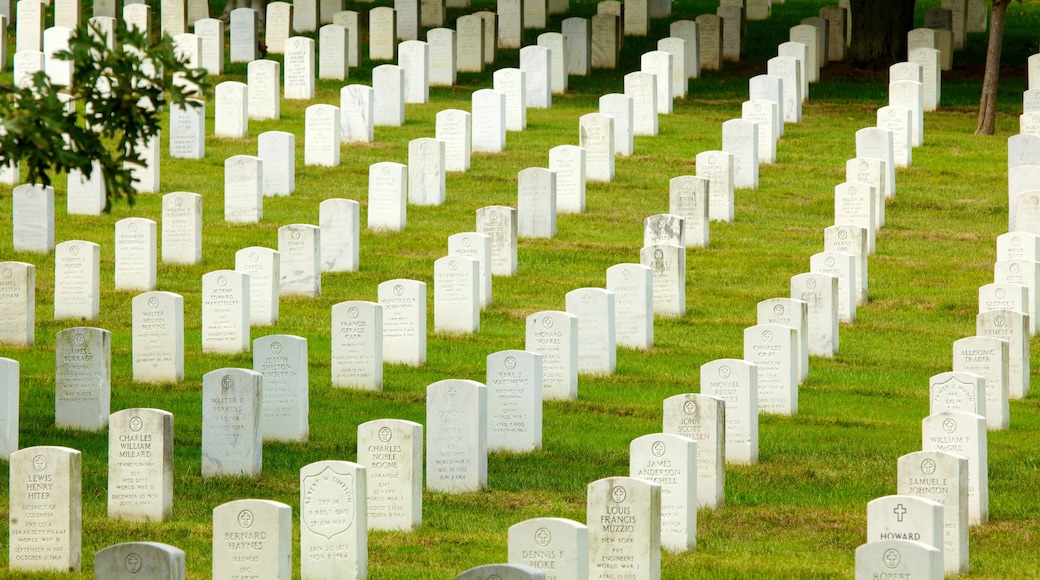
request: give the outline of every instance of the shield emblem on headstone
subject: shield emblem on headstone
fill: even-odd
[[[304,504],[301,509],[303,524],[309,531],[328,539],[348,530],[355,520],[355,503],[353,495],[353,476],[349,474],[341,474],[334,471],[328,466],[318,474],[305,477],[302,484],[305,491]]]

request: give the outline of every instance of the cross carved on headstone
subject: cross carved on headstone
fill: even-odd
[[[893,509],[893,513],[897,516],[897,521],[902,523],[904,515],[908,510],[900,503]]]

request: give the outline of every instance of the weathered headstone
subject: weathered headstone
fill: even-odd
[[[11,215],[13,246],[15,251],[49,254],[54,248],[54,190],[51,186],[24,184],[15,187],[11,193]]]
[[[954,341],[952,369],[956,372],[964,372],[984,377],[985,383],[985,413],[988,431],[1008,429],[1009,422],[1008,393],[1009,371],[1009,345],[1007,341],[991,337],[973,336]]]
[[[542,517],[529,519],[510,526],[508,533],[509,563],[532,567],[545,572],[546,578],[554,579],[589,580],[588,567],[588,528],[583,524],[564,518]]]
[[[35,266],[28,263],[9,261],[0,263],[0,344],[19,346],[32,346],[35,341]]]
[[[634,99],[626,94],[612,93],[600,97],[599,104],[599,113],[609,116],[613,119],[614,149],[615,154],[625,157],[634,154]]]
[[[479,261],[463,256],[449,256],[438,259],[434,264],[434,331],[458,334],[478,333],[480,329],[480,318]]]
[[[141,576],[156,580],[177,580],[185,577],[185,552],[180,549],[160,542],[125,542],[109,546],[95,553],[94,566],[95,578],[102,578],[110,580],[135,580]]]
[[[935,547],[919,542],[907,540],[887,540],[861,544],[856,550],[855,580],[871,580],[885,576],[921,578],[928,580],[940,580],[944,577],[943,562],[943,552]]]
[[[357,67],[360,63],[360,38],[362,30],[360,26],[360,16],[359,12],[350,10],[342,10],[332,15],[332,23],[340,26],[346,29],[347,33],[346,41],[347,43],[347,67]]]
[[[633,135],[657,136],[658,132],[657,85],[654,75],[644,72],[633,72],[624,76],[624,94],[632,100],[632,131]]]
[[[769,324],[762,324],[746,328],[744,332],[744,360],[755,365],[757,369],[758,408],[760,412],[784,415],[795,415],[798,409],[798,386],[800,374],[800,364],[798,347],[799,337],[795,328],[788,326]]]
[[[577,398],[578,364],[578,318],[572,314],[556,311],[543,311],[529,315],[526,321],[525,350],[542,354],[543,399],[553,399],[572,400]]]
[[[173,414],[163,410],[147,408],[130,408],[112,414],[109,420],[108,483],[108,517],[120,519],[162,521],[171,517],[173,492],[173,453],[174,447]]]
[[[212,551],[213,557],[212,569],[214,577],[225,578],[253,575],[260,577],[267,576],[280,579],[291,577],[292,561],[292,507],[276,501],[256,499],[241,499],[221,504],[213,509]]]
[[[819,63],[819,57],[820,51],[818,29],[814,26],[806,24],[800,24],[791,28],[789,34],[789,40],[793,42],[798,42],[807,46],[807,60],[803,73],[807,76],[809,83],[815,83],[820,81],[820,68],[824,63]]]
[[[378,287],[378,302],[383,306],[383,362],[407,364],[413,366],[420,366],[426,363],[426,284],[415,280],[395,279],[380,283]]]
[[[273,334],[256,339],[253,343],[253,370],[263,375],[261,431],[264,440],[292,441],[307,441],[309,437],[309,394],[308,343],[306,338],[284,334]]]
[[[868,253],[873,253],[875,249],[876,212],[878,198],[875,192],[876,188],[868,183],[858,182],[845,182],[834,187],[834,224],[839,225],[853,225],[863,228],[867,231],[867,243]]]
[[[374,61],[392,61],[397,59],[397,43],[398,15],[394,9],[386,6],[381,6],[372,9],[369,13],[369,58]]]
[[[280,116],[281,84],[281,63],[271,60],[254,60],[247,65],[247,77],[249,88],[249,95],[248,114],[250,119],[259,120],[278,120]]]
[[[946,573],[951,575],[966,574],[968,569],[968,467],[966,458],[944,452],[920,451],[901,456],[898,460],[898,493],[902,495],[919,496],[942,504],[943,522],[942,545]]]
[[[740,62],[744,43],[744,38],[746,27],[746,21],[744,11],[741,6],[727,5],[720,5],[716,10],[716,15],[719,16],[722,29],[723,60],[733,62]]]
[[[404,79],[403,90],[405,103],[418,104],[424,104],[429,102],[429,46],[425,41],[411,40],[405,40],[399,44],[398,64],[404,72]]]
[[[350,272],[357,271],[359,266],[360,204],[356,201],[338,198],[331,198],[322,201],[319,205],[319,226],[321,233],[321,268],[323,272]]]
[[[547,32],[538,36],[537,45],[549,49],[551,92],[555,94],[564,94],[568,88],[568,57],[565,38],[563,34],[558,32]]]
[[[202,52],[199,56],[199,62],[209,75],[224,75],[224,21],[213,18],[207,18],[194,23],[194,32],[202,40]],[[248,61],[256,60],[260,56],[255,56]],[[146,4],[137,4],[141,7]],[[238,38],[239,44],[242,39]]]
[[[586,152],[584,148],[572,145],[561,145],[550,149],[549,155],[549,171],[555,174],[556,196],[556,213],[581,213],[585,211],[586,177]]]
[[[665,317],[680,317],[686,314],[686,265],[685,246],[673,243],[659,243],[645,246],[640,250],[640,264],[651,268],[653,279],[653,314]]]
[[[485,59],[484,51],[485,43],[483,18],[474,14],[469,14],[458,17],[456,27],[456,63],[458,72],[484,73]]]
[[[344,80],[349,76],[349,33],[346,28],[336,24],[326,24],[319,29],[318,78]]]
[[[249,275],[250,315],[250,325],[255,326],[269,326],[275,324],[278,320],[280,288],[280,256],[277,251],[269,248],[251,246],[237,251],[235,255],[235,269]]]
[[[295,134],[281,131],[267,131],[258,136],[257,155],[263,165],[262,183],[261,187],[263,196],[284,196],[292,194],[295,190]]]
[[[708,212],[710,221],[732,222],[734,218],[734,156],[726,151],[701,151],[696,156],[696,176],[708,180]]]
[[[943,512],[941,504],[928,498],[912,495],[888,495],[870,501],[867,505],[867,542],[876,542],[891,540],[910,540],[923,543],[941,551],[943,547]]]
[[[892,197],[896,193],[895,170],[896,165],[895,146],[895,132],[882,127],[880,122],[878,127],[867,127],[856,131],[856,157],[863,158],[876,158],[885,162],[886,179],[885,190],[887,196]],[[910,149],[910,134],[907,133],[907,148]],[[909,153],[907,159],[909,164]]]
[[[10,453],[10,469],[8,514],[9,518],[9,566],[10,570],[78,572],[81,564],[82,504],[82,460],[80,451],[61,446],[35,446]],[[37,533],[41,528],[49,529],[47,534]]]
[[[663,400],[663,432],[683,436],[696,441],[697,473],[696,489],[697,507],[713,509],[721,508],[724,504],[725,492],[725,402],[720,398],[703,394],[690,393],[673,396]]]
[[[253,370],[234,368],[222,368],[204,374],[202,384],[202,434],[201,438],[202,456],[201,477],[228,476],[258,477],[262,470],[262,374]],[[214,542],[218,538],[215,529]],[[218,569],[215,563],[214,572]]]
[[[87,327],[73,327],[58,332],[55,338],[55,373],[54,377],[55,407],[55,427],[99,432],[108,425],[110,409],[111,389],[111,335],[107,330]]]
[[[416,422],[394,419],[378,419],[358,425],[357,434],[357,462],[365,466],[368,474],[367,497],[367,525],[370,530],[412,531],[422,524],[423,446],[423,426]]]
[[[689,20],[678,20],[671,23],[669,27],[669,37],[679,38],[684,40],[684,67],[687,79],[699,78],[701,69],[700,54],[700,37],[696,22]]]
[[[19,428],[20,424],[19,415],[20,391],[20,365],[18,361],[8,358],[0,357],[0,458],[9,461],[11,453],[17,451],[19,446]]]
[[[525,129],[527,124],[526,117],[527,101],[526,82],[526,72],[517,68],[504,68],[493,72],[493,84],[494,90],[503,93],[505,97],[505,130],[510,131],[521,131]],[[474,92],[474,102],[477,96]],[[474,115],[477,109],[474,105]]]
[[[248,84],[234,81],[225,81],[217,85],[215,91],[214,135],[218,137],[235,138],[245,138],[248,134]]]
[[[224,218],[227,223],[259,223],[263,215],[263,198],[262,187],[263,161],[258,157],[247,155],[235,155],[226,159],[224,165]]]
[[[237,8],[231,11],[229,31],[230,39],[230,62],[250,62],[259,58],[258,40],[259,18],[257,11],[250,8]]]
[[[487,10],[474,12],[474,15],[480,17],[484,25],[484,59],[485,65],[494,63],[496,59],[498,44],[498,13]]]
[[[694,176],[681,176],[670,179],[669,213],[682,218],[684,231],[685,247],[707,247],[709,236],[708,201],[708,183],[706,179]]]
[[[580,288],[566,293],[566,311],[578,317],[578,353],[577,366],[580,373],[603,375],[613,374],[616,367],[615,300],[614,293],[600,288]]]
[[[517,220],[516,209],[503,206],[488,206],[477,210],[476,215],[476,231],[487,235],[491,238],[492,266],[492,274],[500,276],[512,276],[517,274]]]
[[[406,224],[406,194],[408,177],[407,173],[408,169],[405,165],[392,162],[379,162],[370,166],[369,172],[367,225],[369,229],[376,230],[403,231]]]
[[[280,227],[278,231],[279,274],[280,278],[278,286],[280,295],[298,295],[314,297],[321,295],[321,227],[308,224],[291,224]]]
[[[827,227],[824,232],[824,251],[846,253],[852,255],[854,259],[855,270],[856,302],[858,306],[867,303],[868,287],[868,258],[867,235],[866,229],[855,225],[842,224]]]
[[[341,124],[340,111],[338,107],[327,104],[316,104],[307,107],[305,115],[305,126],[304,155],[305,165],[311,165],[329,167],[336,167],[340,164]]]
[[[374,68],[372,72],[372,80],[374,111],[374,126],[399,126],[404,123],[405,113],[405,70],[397,65],[381,65]]]
[[[723,61],[723,39],[721,18],[714,14],[705,14],[697,17],[696,22],[698,32],[700,39],[699,51],[701,70],[721,70]]]
[[[455,84],[458,67],[457,58],[457,38],[456,31],[446,28],[435,28],[427,32],[427,39],[429,50],[429,86],[451,86]]]
[[[654,285],[653,272],[649,266],[625,263],[612,266],[606,270],[606,289],[615,294],[615,337],[618,346],[643,350],[647,350],[653,347]]]
[[[629,473],[631,477],[648,481],[661,486],[661,547],[672,552],[692,552],[696,547],[697,514],[698,446],[696,441],[681,435],[665,433],[653,433],[636,438],[630,444]]]
[[[171,105],[170,112],[170,134],[169,155],[174,158],[203,159],[205,154],[205,102],[197,99],[190,99],[191,103],[185,106]]]
[[[446,164],[445,141],[433,138],[418,138],[410,141],[408,145],[408,202],[414,205],[441,205],[445,202],[446,188],[445,165]]]
[[[331,385],[335,387],[377,391],[382,390],[383,380],[382,308],[378,303],[356,300],[341,302],[332,306],[331,337]]]
[[[368,470],[365,466],[346,461],[326,460],[308,464],[301,468],[299,476],[300,498],[300,529],[301,575],[308,578],[366,578],[368,565],[368,544],[367,505]]]
[[[941,451],[966,457],[968,461],[968,515],[969,525],[985,524],[989,518],[989,497],[986,420],[981,415],[952,411],[933,414],[922,420],[922,451]]]
[[[776,130],[777,107],[775,103],[763,100],[750,100],[742,103],[742,119],[756,124],[758,142],[757,146],[758,160],[760,164],[771,164],[776,162],[776,144],[778,137]]]
[[[486,364],[487,424],[487,450],[492,451],[504,451],[523,453],[539,450],[542,446],[542,354],[519,350],[505,350],[488,355]]]
[[[145,291],[154,290],[156,283],[156,222],[145,218],[125,218],[115,223],[115,257],[114,280],[116,290],[134,290]]]
[[[268,52],[274,54],[283,54],[285,42],[291,35],[291,24],[293,20],[293,4],[286,2],[279,1],[277,2],[269,2],[266,9],[265,32],[265,43],[268,48]]]
[[[856,258],[851,254],[843,252],[825,251],[810,256],[810,269],[812,273],[826,274],[836,277],[838,281],[838,316],[840,322],[851,323],[855,322],[858,291],[858,282],[856,278]]]
[[[370,143],[374,141],[375,110],[375,97],[373,88],[365,85],[352,84],[342,88],[340,92],[341,138],[343,142],[351,143],[355,142],[364,143]]]
[[[503,0],[497,3],[498,36],[497,49],[520,49],[523,43],[524,17],[524,2],[520,0]]]
[[[1003,310],[994,310],[981,313],[976,316],[976,335],[997,338],[1007,341],[1009,345],[1008,370],[1008,396],[1012,399],[1020,399],[1028,396],[1030,389],[1030,375],[1029,320],[1028,315],[1013,311]]]
[[[93,319],[98,317],[99,311],[100,283],[100,245],[91,242],[72,240],[58,244],[55,251],[54,296],[54,319]],[[7,292],[7,279],[0,278],[0,288]]]
[[[420,0],[394,0],[393,5],[397,18],[397,32],[396,39],[402,41],[415,40],[419,40],[420,24]]]
[[[808,342],[809,354],[828,358],[833,357],[839,347],[838,320],[838,281],[836,277],[825,274],[804,273],[791,277],[790,292],[791,298],[803,301],[807,304],[808,324]]]
[[[733,187],[758,189],[758,171],[759,163],[757,125],[753,122],[740,119],[732,119],[722,123],[722,150],[732,155],[733,163]]]
[[[460,379],[445,379],[427,386],[426,417],[426,489],[435,492],[460,493],[483,490],[487,484],[487,388],[479,382]]]
[[[660,486],[645,480],[629,477],[608,477],[590,483],[587,487],[587,521],[589,525],[589,565],[590,577],[597,578],[616,574],[623,562],[625,574],[635,580],[651,580],[660,578],[662,505],[662,490]]]
[[[520,53],[520,69],[524,74],[524,89],[527,108],[550,108],[552,103],[552,62],[549,49],[543,46],[532,45],[521,48]]]
[[[140,294],[132,298],[132,340],[133,380],[140,382],[178,382],[184,379],[184,321],[183,298],[175,293],[154,291]]]
[[[806,303],[802,300],[787,298],[773,298],[758,302],[756,320],[759,325],[768,324],[792,327],[796,332],[797,346],[800,371],[799,376],[799,382],[803,382],[808,375],[808,308]]]
[[[469,232],[450,235],[448,239],[448,255],[455,255],[468,257],[478,261],[479,279],[478,284],[481,309],[488,307],[492,300],[491,244],[490,237],[484,234]]]
[[[202,321],[201,328],[203,353],[213,353],[230,354],[249,351],[250,343],[250,329],[249,286],[248,275],[234,270],[218,270],[202,275]]]
[[[616,69],[620,58],[620,45],[621,23],[618,15],[599,13],[591,17],[591,40],[590,69]]]
[[[295,36],[286,39],[283,68],[284,78],[284,99],[311,100],[315,95],[315,65],[314,61],[315,43],[313,39],[304,37]]]
[[[317,0],[296,0],[293,2],[292,19],[292,29],[297,32],[312,32],[317,30],[319,21],[319,12]]]

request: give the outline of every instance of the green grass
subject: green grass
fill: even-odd
[[[622,74],[634,70],[651,41],[628,38],[619,71],[572,79],[570,93],[554,97],[552,110],[529,110],[527,132],[510,134],[504,154],[475,154],[469,173],[448,175],[447,203],[438,207],[410,207],[405,233],[361,233],[361,271],[324,275],[320,298],[282,298],[279,324],[253,330],[253,337],[276,333],[300,334],[310,341],[310,442],[265,444],[263,474],[256,478],[201,478],[201,376],[217,367],[251,367],[251,355],[201,354],[201,275],[234,265],[234,251],[250,245],[276,246],[279,225],[317,222],[318,202],[336,196],[360,201],[365,222],[368,165],[381,161],[407,162],[407,141],[433,135],[435,112],[445,108],[469,109],[470,92],[490,85],[490,75],[461,75],[455,89],[432,89],[430,105],[409,105],[403,128],[377,128],[375,144],[345,146],[337,169],[303,166],[304,102],[283,101],[279,122],[251,122],[247,140],[208,139],[205,160],[161,159],[163,193],[184,190],[204,195],[204,259],[198,266],[159,265],[158,288],[185,296],[186,379],[177,385],[144,385],[131,381],[130,292],[113,292],[113,223],[131,215],[160,220],[160,195],[141,195],[133,208],[118,204],[103,217],[65,216],[64,175],[56,179],[56,241],[85,239],[102,245],[102,316],[91,324],[112,331],[112,411],[139,406],[163,408],[176,416],[174,516],[167,522],[132,523],[106,518],[107,435],[54,428],[54,334],[79,323],[52,320],[54,256],[13,252],[9,219],[0,224],[0,259],[28,261],[37,267],[37,344],[30,348],[0,347],[0,354],[21,362],[21,445],[67,445],[83,452],[83,572],[70,576],[90,579],[95,552],[116,542],[143,540],[163,541],[186,550],[190,578],[210,576],[212,508],[241,497],[271,499],[291,505],[298,539],[300,466],[322,459],[354,460],[358,423],[388,417],[424,422],[425,386],[444,377],[484,380],[486,354],[524,346],[524,317],[543,309],[563,309],[565,292],[582,286],[604,286],[606,267],[638,259],[644,216],[667,211],[668,179],[693,172],[696,152],[721,147],[721,122],[738,116],[750,76],[761,73],[790,26],[817,12],[822,0],[787,0],[767,22],[750,22],[746,61],[692,82],[690,98],[677,102],[675,114],[661,117],[660,136],[636,138],[636,156],[617,159],[614,183],[589,185],[586,213],[559,217],[556,239],[520,241],[518,276],[494,279],[494,304],[483,313],[479,335],[452,338],[430,332],[426,367],[386,366],[382,393],[331,389],[329,332],[331,305],[350,299],[375,300],[378,282],[403,276],[427,282],[432,311],[432,262],[446,253],[448,234],[473,230],[476,208],[516,203],[516,171],[546,164],[551,146],[577,143],[577,119],[596,108],[599,95],[622,90]],[[974,137],[974,129],[986,36],[972,34],[943,85],[943,109],[926,115],[925,145],[914,150],[914,167],[897,171],[897,190],[870,262],[870,302],[859,308],[857,322],[841,328],[841,351],[832,359],[813,358],[795,417],[762,416],[759,465],[728,468],[725,508],[700,512],[696,553],[663,555],[663,578],[774,577],[849,577],[856,547],[864,541],[866,502],[896,491],[896,458],[920,448],[920,421],[928,412],[928,377],[950,369],[952,341],[973,334],[978,287],[991,281],[996,237],[1006,229],[1006,138],[1017,132],[1027,56],[1037,51],[1040,9],[1035,2],[1010,6],[996,136]],[[647,352],[619,349],[617,373],[609,377],[581,376],[578,401],[544,404],[544,449],[528,455],[490,454],[487,491],[460,495],[425,493],[423,526],[413,534],[373,532],[368,539],[371,579],[446,579],[474,565],[506,561],[506,529],[526,517],[557,516],[584,521],[585,485],[598,478],[626,474],[630,440],[661,429],[661,401],[671,395],[698,391],[700,365],[713,359],[741,356],[743,329],[755,323],[755,303],[787,294],[789,277],[808,270],[810,255],[822,249],[823,229],[833,222],[833,187],[844,180],[844,162],[855,155],[854,131],[874,123],[875,109],[886,104],[885,76],[831,64],[810,92],[802,124],[788,125],[774,165],[762,166],[760,189],[736,192],[736,222],[712,225],[710,248],[688,251],[687,316],[655,321],[655,346]],[[1040,406],[1036,397],[1011,403],[1011,430],[989,434],[990,523],[970,530],[971,574],[979,579],[1040,576],[1040,496],[1037,492]],[[257,134],[274,128],[298,134],[296,193],[290,198],[267,198],[260,225],[228,225],[222,219],[223,161],[230,155],[255,152]],[[675,1],[674,19],[714,11],[715,1]],[[340,83],[322,81],[313,102],[338,104]],[[371,64],[352,70],[350,82],[369,82]],[[234,65],[222,80],[244,80],[245,66]],[[594,4],[573,1],[572,14],[589,15]],[[506,51],[496,66],[516,66],[517,52]],[[11,215],[10,194],[0,194],[0,215]],[[652,38],[667,36],[667,23],[654,22]],[[12,576],[3,549],[0,575]],[[939,3],[918,1],[918,23],[924,10]],[[7,487],[8,470],[0,468],[0,485]],[[292,558],[299,573],[298,540]]]

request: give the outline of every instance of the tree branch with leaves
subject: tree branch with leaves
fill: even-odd
[[[27,169],[27,182],[50,185],[52,175],[77,170],[89,178],[96,165],[103,174],[106,191],[106,212],[114,201],[122,198],[132,205],[135,197],[130,166],[145,166],[140,146],[159,134],[162,110],[165,105],[198,106],[190,98],[196,88],[201,92],[208,90],[204,69],[189,68],[187,59],[178,54],[168,34],[152,42],[139,30],[125,27],[120,22],[110,40],[98,26],[80,26],[70,37],[68,50],[57,53],[54,57],[74,63],[70,86],[54,85],[43,71],[36,72],[26,86],[0,85],[0,165],[19,164]]]

